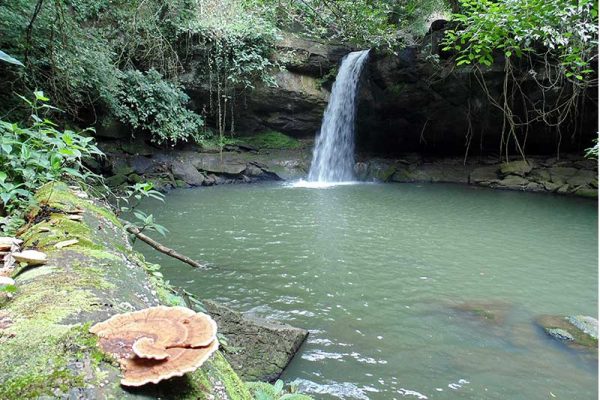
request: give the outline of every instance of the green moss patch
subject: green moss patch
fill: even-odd
[[[266,131],[256,135],[247,137],[240,138],[238,142],[247,144],[260,149],[297,149],[302,147],[301,142],[280,132],[274,131]]]

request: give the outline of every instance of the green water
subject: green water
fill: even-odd
[[[227,186],[170,192],[165,205],[154,203],[145,205],[171,232],[164,242],[190,256],[213,264],[209,271],[199,271],[161,256],[139,244],[149,260],[162,263],[166,278],[203,298],[217,299],[237,309],[311,330],[309,338],[284,374],[285,381],[297,381],[302,388],[320,398],[371,399],[597,399],[597,361],[583,353],[569,350],[545,336],[532,320],[542,314],[597,314],[597,207],[593,201],[545,195],[498,191],[451,185],[390,185],[367,184],[323,189],[305,189],[274,185]]]

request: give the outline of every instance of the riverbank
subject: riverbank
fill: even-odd
[[[189,145],[176,149],[163,150],[141,142],[133,143],[105,142],[99,145],[109,155],[103,165],[97,165],[108,177],[108,184],[115,186],[147,180],[153,181],[157,188],[164,191],[174,188],[284,180],[291,181],[306,178],[312,157],[312,140],[297,141],[295,148],[262,148],[244,144],[228,145],[221,151],[204,149],[195,145]],[[409,182],[431,182],[467,184],[505,190],[552,193],[592,198],[598,197],[598,162],[576,154],[564,154],[559,160],[554,157],[534,156],[528,157],[526,162],[517,157],[511,157],[510,162],[502,162],[496,157],[482,157],[465,159],[461,157],[433,157],[412,153],[396,158],[373,157],[358,154],[355,170],[358,180],[404,183]]]
[[[140,389],[126,389],[119,384],[120,373],[115,361],[98,350],[96,337],[88,332],[90,326],[115,314],[159,305],[186,306],[186,301],[163,279],[156,266],[146,262],[140,254],[132,250],[128,237],[122,225],[107,207],[91,199],[82,191],[70,189],[63,183],[45,185],[36,195],[40,206],[31,212],[31,223],[22,229],[23,248],[40,250],[48,255],[47,261],[41,266],[19,266],[13,275],[16,290],[11,294],[2,293],[0,303],[0,399],[56,398],[123,399],[144,397],[191,399],[251,400],[253,396],[219,351],[198,370],[160,385],[145,386]]]

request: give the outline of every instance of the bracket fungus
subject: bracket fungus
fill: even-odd
[[[31,266],[42,265],[46,263],[48,258],[46,254],[42,252],[34,250],[23,250],[25,251],[12,253],[11,256],[18,262],[22,262],[26,263]]]
[[[90,332],[100,337],[99,344],[102,350],[117,357],[124,372],[124,377],[120,383],[126,386],[140,386],[150,383],[154,383],[197,370],[218,348],[219,344],[216,336],[217,326],[214,320],[206,314],[198,313],[184,307],[175,307],[157,306],[133,312],[116,315],[91,327]]]

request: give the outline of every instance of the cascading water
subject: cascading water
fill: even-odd
[[[359,80],[370,50],[364,50],[350,53],[343,59],[333,87],[329,103],[325,111],[320,132],[317,138],[308,178],[309,182],[337,182],[352,181],[354,177],[354,134],[356,111],[356,99]]]

